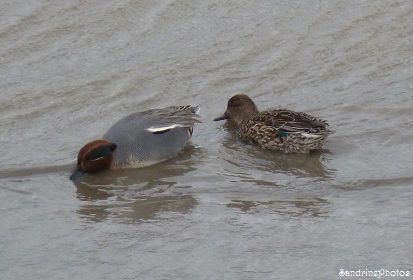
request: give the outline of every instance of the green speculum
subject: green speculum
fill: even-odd
[[[280,137],[284,137],[288,135],[287,134],[285,131],[279,130],[278,129],[277,133]]]

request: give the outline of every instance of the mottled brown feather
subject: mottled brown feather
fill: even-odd
[[[296,152],[301,153],[306,153],[312,150],[321,149],[324,141],[331,132],[328,127],[327,121],[302,112],[297,112],[286,109],[275,109],[259,112],[255,104],[247,95],[240,94],[234,96],[228,101],[228,105],[225,114],[229,120],[235,122],[238,126],[237,134],[240,139],[248,143],[254,144],[266,149],[280,150],[286,153]]]

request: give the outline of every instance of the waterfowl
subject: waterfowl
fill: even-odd
[[[129,168],[136,168],[143,167],[155,164],[177,156],[184,148],[187,142],[191,138],[193,131],[193,125],[200,122],[198,113],[200,107],[184,106],[173,106],[160,109],[153,109],[128,115],[117,122],[103,135],[102,139],[93,140],[82,147],[78,153],[77,166],[75,171],[69,179],[74,180],[84,173],[95,173],[106,169]]]
[[[250,97],[244,94],[238,94],[229,99],[225,113],[221,116],[213,120],[217,121],[226,119],[233,122],[237,125],[237,136],[244,142],[260,146],[261,148],[281,151],[285,153],[307,153],[313,150],[321,149],[327,136],[332,133],[326,120],[321,119],[302,112],[298,112],[286,109],[272,109],[260,112],[256,105]]]

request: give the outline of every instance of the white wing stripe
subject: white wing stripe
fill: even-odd
[[[173,125],[158,127],[154,127],[154,126],[147,128],[147,131],[154,133],[155,132],[159,132],[175,128],[176,127],[186,127],[178,124],[171,124]]]

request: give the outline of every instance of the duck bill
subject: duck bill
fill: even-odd
[[[80,178],[80,176],[84,174],[85,172],[78,166],[77,168],[70,177],[70,180],[74,181]]]
[[[225,112],[224,114],[214,119],[214,121],[218,121],[225,120],[231,119],[230,118]]]

